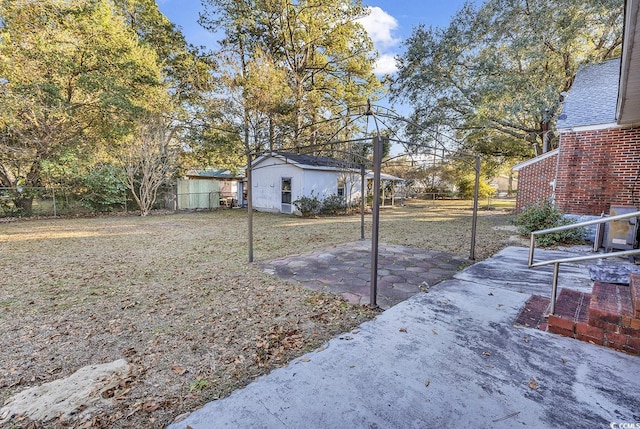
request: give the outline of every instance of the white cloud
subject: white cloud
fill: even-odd
[[[376,62],[376,66],[374,72],[378,76],[395,73],[397,70],[395,59],[395,54],[381,54]]]
[[[392,33],[398,26],[398,21],[392,16],[379,7],[369,7],[370,13],[365,17],[358,20],[368,33],[377,49],[388,48],[396,45],[399,43],[400,39],[393,37]]]
[[[369,35],[373,42],[375,48],[379,54],[374,73],[379,76],[387,74],[391,74],[397,71],[394,55],[396,55],[395,48],[400,44],[400,39],[394,36],[394,32],[398,27],[398,21],[392,16],[379,7],[368,7],[370,12],[366,17],[362,18],[358,21],[362,25]]]

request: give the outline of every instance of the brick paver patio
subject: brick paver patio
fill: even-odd
[[[275,275],[283,279],[296,282],[309,289],[340,294],[353,304],[370,304],[370,294],[371,246],[370,241],[358,241],[338,245],[316,251],[298,255],[294,255],[262,263],[265,272]],[[446,253],[395,245],[379,244],[378,284],[377,304],[384,309],[388,308],[433,285],[451,277],[463,268],[469,265],[470,261],[459,256]]]

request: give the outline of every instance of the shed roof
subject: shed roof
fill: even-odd
[[[190,177],[210,178],[225,179],[240,179],[244,178],[244,173],[242,172],[235,173],[227,169],[214,169],[194,169],[188,170],[185,174],[185,176]]]
[[[300,168],[307,169],[346,170],[359,168],[358,164],[329,157],[285,152],[271,152],[273,153],[263,155],[257,158],[251,165],[255,166],[259,164],[269,157],[277,158],[285,162],[295,165]]]
[[[302,154],[298,154],[283,152],[273,152],[259,157],[251,164],[255,167],[270,157],[279,159],[302,169],[307,169],[324,170],[340,172],[360,172],[360,164],[328,157]],[[398,182],[404,181],[404,179],[389,174],[381,173],[381,179],[384,180]],[[366,178],[370,179],[374,178],[372,170],[367,170]]]
[[[404,182],[405,180],[399,177],[384,173],[381,173],[380,176],[381,180],[383,180],[395,182]],[[374,177],[374,172],[370,171],[366,174],[366,179],[373,179]]]
[[[600,63],[584,65],[579,68],[569,94],[564,103],[562,112],[557,123],[557,129],[562,129],[616,123],[616,114],[620,68],[620,57]]]

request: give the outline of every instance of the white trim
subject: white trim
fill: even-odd
[[[606,129],[615,129],[626,128],[626,126],[621,126],[614,122],[609,123],[581,126],[562,128],[558,128],[557,131],[560,134],[576,132],[593,131],[601,130]]]
[[[616,111],[616,118],[618,122],[625,120],[624,113],[625,105],[628,97],[633,95],[627,92],[632,92],[628,86],[632,68],[634,64],[637,64],[637,59],[633,58],[638,52],[638,48],[634,46],[636,35],[639,10],[639,2],[636,0],[626,0],[625,5],[624,22],[623,26],[624,30],[623,35],[623,46],[620,70],[619,87]]]
[[[534,164],[545,159],[555,155],[559,153],[559,149],[557,148],[553,150],[545,153],[536,157],[523,162],[516,165],[512,167],[513,172],[514,171],[518,171],[523,168],[530,165]]]
[[[312,170],[333,172],[340,173],[355,174],[360,175],[361,170],[359,169],[345,167],[315,166],[296,162],[286,157],[279,154],[264,154],[257,158],[252,163],[252,169],[256,170],[259,169],[268,168],[273,166],[290,165],[303,170]],[[402,182],[406,180],[389,174],[382,173],[380,174],[381,180],[385,180],[397,182]],[[284,163],[284,164],[273,163],[264,165],[259,165],[273,158],[278,159]],[[366,179],[373,179],[374,173],[370,170],[366,170]]]

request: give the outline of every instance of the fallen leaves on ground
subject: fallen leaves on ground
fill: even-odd
[[[354,338],[346,334],[378,313],[374,310],[349,304],[340,296],[307,291],[262,272],[256,265],[247,263],[246,213],[240,210],[188,213],[142,217],[132,216],[109,216],[73,219],[48,219],[0,223],[2,295],[0,301],[0,401],[27,388],[68,376],[83,366],[109,362],[125,357],[134,369],[122,380],[98,392],[109,405],[95,411],[90,420],[37,422],[20,415],[11,421],[18,427],[105,428],[164,427],[179,415],[195,410],[210,400],[222,398],[260,376],[320,346],[339,334],[346,341]],[[380,241],[464,255],[468,252],[471,205],[467,202],[448,202],[442,208],[434,203],[420,209],[406,207],[385,211]],[[261,261],[309,251],[359,238],[359,215],[300,221],[296,218],[257,213],[254,218],[255,256]],[[487,212],[479,215],[476,259],[486,258],[501,248],[509,235],[491,228],[505,220],[505,214]]]

